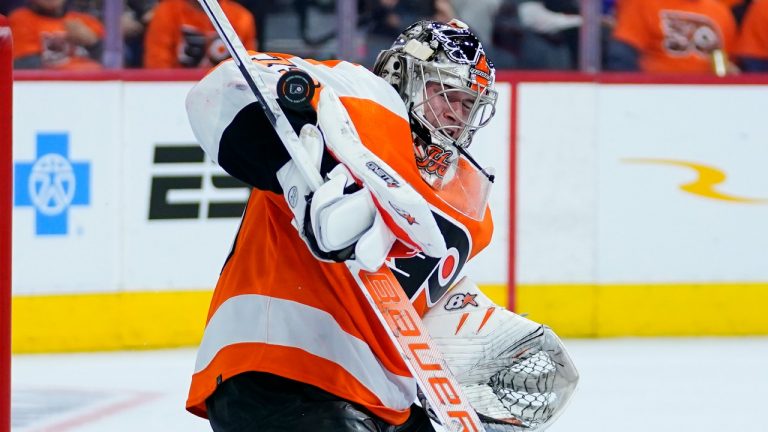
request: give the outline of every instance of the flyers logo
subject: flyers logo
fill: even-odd
[[[707,56],[713,51],[722,47],[722,38],[718,25],[707,16],[694,13],[666,10],[660,12],[661,25],[664,36],[663,49],[672,56],[681,56],[693,54],[701,56]]]
[[[439,258],[427,256],[420,254],[412,257],[402,258],[396,258],[392,260],[395,268],[393,273],[409,298],[413,298],[416,293],[422,289],[426,289],[428,302],[430,306],[438,302],[445,294],[450,286],[454,283],[468,259],[471,248],[471,239],[463,226],[437,213],[433,212],[436,222],[445,239],[448,250],[445,256]]]
[[[433,36],[443,47],[447,56],[456,63],[473,65],[477,63],[480,56],[485,53],[479,41],[471,32],[466,29],[458,28],[441,24],[435,24],[433,27]]]
[[[185,67],[197,67],[203,65],[203,61],[206,56],[206,52],[209,41],[205,34],[193,27],[186,25],[182,25],[182,45],[178,53],[178,60],[181,65]]]
[[[454,153],[450,150],[446,150],[434,144],[430,144],[427,148],[426,153],[422,158],[417,156],[416,161],[417,165],[422,171],[443,178],[447,172],[450,162],[453,158]]]
[[[56,66],[67,62],[73,52],[75,47],[70,44],[66,38],[66,33],[62,32],[41,32],[40,36],[42,48],[41,57],[41,62],[47,66]]]

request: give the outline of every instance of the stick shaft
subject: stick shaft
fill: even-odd
[[[282,110],[275,99],[267,96],[272,93],[263,80],[255,64],[251,61],[250,56],[220,6],[217,0],[198,0],[202,6],[228,50],[238,68],[263,109],[265,114],[281,140],[290,156],[294,161],[312,190],[316,190],[323,182],[321,177],[301,145],[299,139]]]

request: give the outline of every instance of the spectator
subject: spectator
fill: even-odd
[[[497,69],[507,69],[520,67],[518,58],[521,54],[521,40],[523,29],[519,19],[518,11],[521,1],[517,0],[451,0],[458,19],[464,21],[474,30]]]
[[[9,18],[14,44],[14,68],[71,69],[98,69],[102,66],[97,60],[100,56],[104,30],[102,25],[95,17],[82,13],[64,10],[64,0],[27,0],[26,5],[13,12]]]
[[[142,66],[144,51],[144,40],[146,29],[153,16],[157,0],[126,0],[124,4],[124,9],[121,18],[121,24],[122,32],[125,44],[124,56],[125,62],[125,67],[134,68]]]
[[[445,23],[454,18],[454,11],[450,0],[434,0],[426,2],[418,0],[373,0],[364,4],[363,10],[361,14],[361,20],[367,26],[366,43],[366,55],[362,63],[368,67],[372,67],[381,50],[389,49],[393,40],[399,35],[407,23],[425,19]]]
[[[735,19],[738,27],[740,26],[743,19],[745,13],[749,6],[752,2],[752,0],[718,0],[722,3],[728,8],[730,9]]]
[[[103,22],[103,12],[104,8],[103,4],[103,0],[65,0],[65,7],[67,11],[84,13],[95,17]]]
[[[215,31],[206,14],[196,0],[162,0],[155,8],[154,13],[146,32],[144,48],[144,67],[149,68],[207,68],[229,57],[227,50]],[[246,48],[250,50],[257,50],[256,31],[254,17],[247,9],[231,0],[220,0],[220,4]]]
[[[24,1],[22,0],[3,0],[0,4],[0,14],[2,15],[9,16],[12,11],[19,7],[23,5]]]
[[[768,0],[755,0],[747,11],[742,26],[736,49],[736,54],[743,71],[748,72],[768,72]]]
[[[451,0],[451,4],[456,14],[456,17],[471,27],[486,50],[491,58],[495,58],[489,50],[492,43],[492,37],[491,37],[494,18],[501,4],[502,0]]]
[[[433,0],[432,3],[433,9],[431,18],[435,21],[443,23],[446,23],[453,19],[457,17],[457,15],[450,1],[448,0]]]
[[[256,29],[256,40],[259,41],[260,50],[264,51],[267,43],[266,31],[267,25],[267,17],[271,14],[279,13],[281,8],[284,7],[284,0],[237,0],[237,2],[247,9],[254,17]]]
[[[119,22],[124,42],[124,67],[141,67],[143,52],[144,32],[151,18],[153,9],[158,0],[123,0],[123,12]],[[99,18],[103,23],[104,5],[104,0],[66,0],[66,9],[87,14]],[[108,27],[110,23],[105,23]]]
[[[744,16],[749,8],[753,0],[743,0],[730,8],[736,20],[738,27],[740,27],[743,21]]]
[[[390,41],[397,37],[404,26],[403,21],[403,17],[408,11],[399,0],[378,0],[373,3],[370,14],[370,24],[369,35],[382,37]]]
[[[492,40],[494,53],[492,58],[497,69],[509,69],[518,68],[518,58],[520,54],[520,47],[521,41],[524,31],[518,15],[518,0],[502,0],[494,19],[492,30]]]
[[[719,52],[726,54],[733,52],[736,36],[736,23],[730,11],[720,0],[620,0],[617,5],[617,15],[613,38],[609,46],[607,56],[607,68],[611,70],[626,71],[638,71],[666,73],[710,73],[714,71],[713,56]]]
[[[574,69],[577,63],[579,31],[582,22],[578,0],[506,0],[501,9],[495,23],[497,32],[505,31],[513,34],[520,32],[519,37],[504,41],[500,34],[494,35],[498,45],[505,47],[509,51],[514,51],[517,58],[517,69],[550,69],[563,70]]]

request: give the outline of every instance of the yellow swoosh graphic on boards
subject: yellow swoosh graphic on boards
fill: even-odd
[[[762,198],[753,198],[737,196],[716,190],[716,186],[725,181],[726,177],[726,173],[715,167],[684,161],[664,159],[644,158],[626,158],[621,161],[628,163],[635,163],[656,164],[678,166],[688,168],[693,170],[698,174],[698,178],[691,182],[683,184],[680,187],[683,191],[708,198],[713,199],[739,203],[754,204],[764,204],[768,203],[768,199]]]

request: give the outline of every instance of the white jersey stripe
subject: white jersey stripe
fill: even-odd
[[[253,294],[234,296],[222,303],[208,323],[197,354],[195,374],[206,368],[221,349],[232,344],[253,342],[292,347],[300,349],[338,364],[378,397],[382,404],[390,408],[401,410],[409,407],[416,397],[416,386],[414,378],[400,376],[389,372],[378,360],[365,342],[344,331],[329,313],[294,301]],[[274,317],[280,317],[279,322],[274,321]]]

